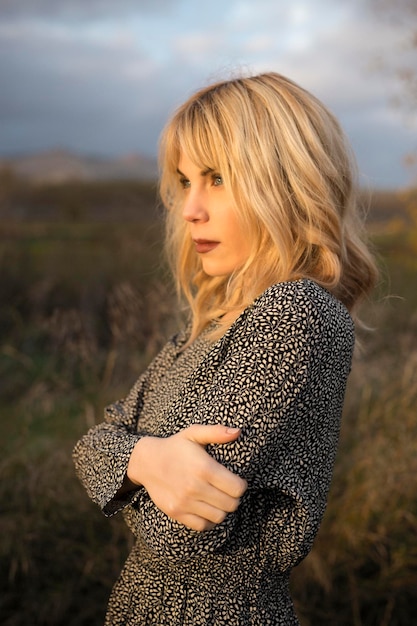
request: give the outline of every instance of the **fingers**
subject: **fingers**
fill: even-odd
[[[213,494],[207,495],[207,499],[211,502],[216,502],[216,505],[210,504],[206,501],[193,500],[174,509],[170,511],[169,516],[184,524],[189,527],[199,531],[212,529],[217,525],[222,523],[228,514],[236,510],[239,503],[232,499],[227,500],[223,497],[219,497],[217,492],[213,489]]]
[[[221,466],[224,471],[225,478],[220,481],[220,489],[209,482],[213,474],[206,468],[204,472],[196,471],[188,473],[181,481],[181,488],[170,494],[163,510],[171,517],[195,529],[207,529],[222,522],[228,514],[235,512],[240,503],[240,496],[246,489],[247,483]],[[232,496],[226,490],[234,491],[228,484],[229,479],[238,480],[238,489],[234,489],[240,495]],[[189,517],[200,518],[197,525],[190,526]],[[210,466],[216,468],[219,464],[207,455]],[[206,521],[210,525],[202,527],[202,520]],[[206,453],[199,447],[202,452]]]
[[[207,482],[220,491],[235,499],[241,499],[247,488],[247,482],[243,479],[229,470],[210,456],[208,454],[205,458],[205,464],[201,463],[199,467],[200,475],[200,479]],[[189,440],[202,446],[215,443],[227,443],[236,439],[239,435],[241,431],[237,428],[231,428],[221,425],[206,425],[196,424],[184,430],[181,434]]]
[[[200,532],[209,530],[213,529],[216,525],[215,523],[211,522],[204,518],[191,514],[188,514],[181,517],[183,518],[176,520],[183,524],[189,528]]]
[[[236,474],[235,474],[213,459],[211,459],[213,462],[210,467],[210,475],[206,478],[212,486],[219,491],[225,494],[231,498],[239,501],[247,489],[247,481]]]
[[[212,425],[194,424],[183,431],[184,435],[190,440],[204,446],[217,443],[227,443],[238,438],[240,432],[240,428],[233,428],[218,424],[216,425]]]
[[[157,507],[170,517],[196,530],[207,530],[222,522],[228,513],[234,512],[240,504],[240,500],[247,488],[247,482],[229,470],[207,453],[205,446],[211,443],[227,443],[235,440],[240,434],[240,429],[231,429],[222,425],[194,425],[167,438],[143,437],[134,448],[127,469],[127,476],[133,483],[143,485]]]
[[[214,517],[207,517],[213,522],[220,523],[228,513],[234,512],[238,507],[241,501],[240,497],[234,497],[210,485],[209,488],[206,488],[204,505],[207,505],[208,509],[212,508],[215,511],[221,512],[222,517],[218,522],[220,513],[214,513]],[[197,511],[199,515],[203,516],[203,509]]]
[[[212,528],[217,525],[222,523],[226,517],[228,513],[224,510],[213,507],[204,502],[201,502],[200,505],[195,507],[194,517],[204,521]]]
[[[215,509],[222,512],[221,522],[227,513],[234,512],[238,507],[240,503],[240,493],[244,493],[246,485],[246,481],[243,488],[239,489],[239,495],[234,496],[227,492],[227,481],[222,480],[220,488],[211,484],[207,478],[211,479],[211,473],[207,476],[197,471],[189,474],[181,479],[181,488],[175,490],[169,500],[169,515],[177,520],[182,511],[202,516],[206,504],[208,509]],[[226,478],[239,478],[225,469]],[[218,513],[212,518],[208,518],[212,521],[218,520]],[[214,467],[217,465],[216,461],[210,459]]]

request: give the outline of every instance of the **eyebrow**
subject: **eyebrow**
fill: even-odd
[[[207,169],[200,172],[200,175],[203,177],[207,176],[209,174],[214,172],[215,170],[211,168],[207,168]],[[178,168],[176,170],[179,175],[185,177],[183,178],[187,178],[185,174]]]

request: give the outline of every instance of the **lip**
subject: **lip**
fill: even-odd
[[[217,241],[208,240],[204,239],[193,239],[193,241],[195,245],[196,252],[204,254],[209,252],[215,249],[219,244],[219,242]]]

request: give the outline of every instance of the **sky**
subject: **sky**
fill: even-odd
[[[243,73],[250,74],[273,70],[288,76],[319,97],[338,117],[356,153],[363,184],[372,187],[402,187],[410,182],[411,173],[403,164],[404,156],[417,148],[417,121],[392,104],[395,94],[401,91],[398,84],[384,68],[387,57],[404,46],[404,31],[401,23],[382,19],[369,9],[367,0],[251,0],[4,0],[0,0],[0,155],[7,156],[59,148],[97,156],[118,156],[135,153],[153,157],[157,152],[159,135],[168,117],[194,91],[210,82]]]

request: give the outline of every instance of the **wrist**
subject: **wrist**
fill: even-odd
[[[151,437],[147,436],[144,436],[136,443],[132,451],[128,464],[126,472],[126,479],[135,487],[144,486],[144,469],[147,465],[146,458],[146,451],[148,450]]]

